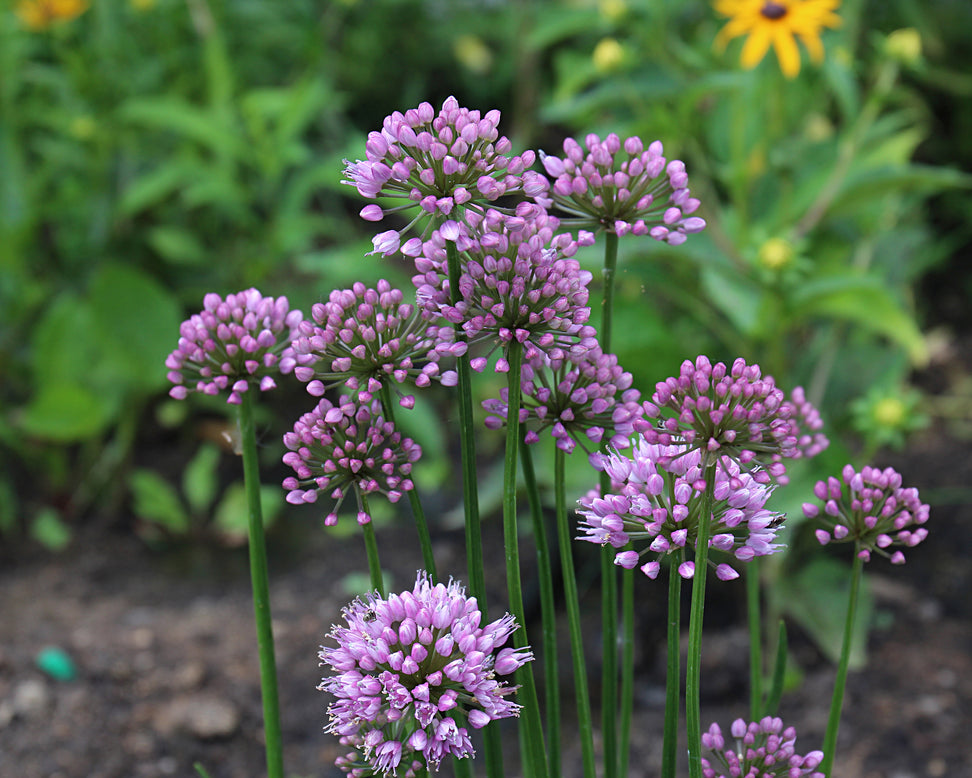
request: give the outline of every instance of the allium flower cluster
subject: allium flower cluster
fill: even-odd
[[[653,557],[639,568],[651,579],[657,578],[661,568],[659,557],[684,549],[695,550],[705,485],[701,451],[683,446],[666,446],[650,443],[641,437],[628,456],[613,450],[597,458],[595,465],[611,477],[613,492],[602,497],[594,493],[580,499],[580,539],[620,549],[631,542],[641,549],[621,551],[615,556],[615,563],[628,569],[636,567],[645,555]],[[779,551],[783,547],[775,542],[775,532],[783,517],[764,508],[773,488],[759,482],[732,460],[723,458],[716,467],[709,547],[730,554],[740,563]],[[734,580],[739,574],[731,565],[723,563],[716,566],[716,574],[722,580]],[[691,578],[695,571],[695,561],[685,560],[677,569],[682,578]]]
[[[410,478],[412,466],[421,456],[421,448],[410,439],[402,437],[391,422],[386,421],[379,415],[377,400],[370,406],[357,404],[345,395],[337,406],[323,398],[314,410],[301,416],[292,430],[284,435],[283,441],[288,450],[282,461],[296,471],[296,477],[287,477],[282,484],[288,492],[286,499],[291,504],[315,503],[321,491],[338,502],[324,520],[328,527],[336,523],[338,511],[349,490],[353,490],[359,499],[358,523],[368,523],[371,517],[363,507],[360,497],[376,492],[382,493],[393,503],[414,486]]]
[[[501,115],[497,109],[485,113],[460,107],[456,99],[449,96],[438,113],[427,101],[403,113],[396,111],[384,119],[382,131],[369,133],[366,145],[366,160],[346,163],[344,183],[352,185],[366,198],[388,197],[404,200],[406,204],[386,210],[376,204],[365,206],[360,215],[368,221],[380,221],[386,213],[419,207],[420,211],[409,227],[424,217],[451,215],[455,209],[476,208],[522,188],[524,172],[535,163],[535,153],[529,150],[518,156],[509,156],[513,144],[497,130]],[[375,251],[389,256],[398,250],[402,235],[408,228],[400,232],[391,229],[373,238]]]
[[[237,405],[252,383],[257,384],[262,392],[276,387],[273,376],[279,372],[286,372],[286,364],[281,361],[282,352],[286,349],[302,317],[300,310],[290,310],[287,297],[265,297],[257,290],[252,288],[226,297],[225,302],[218,294],[210,293],[204,296],[204,309],[181,324],[178,346],[167,358],[168,378],[175,385],[168,394],[176,399],[184,399],[192,391],[214,396],[229,388],[228,402]]]
[[[571,255],[578,245],[567,235],[563,241],[553,238],[555,248],[545,247],[553,233],[548,216],[540,209],[527,205],[532,218],[504,217],[494,211],[476,222],[476,231],[450,221],[438,231],[440,240],[428,241],[425,258],[416,260],[417,275],[413,278],[420,303],[428,311],[462,327],[467,343],[487,342],[504,347],[515,341],[523,345],[525,361],[545,354],[553,359],[561,359],[570,353],[579,354],[596,345],[595,329],[587,324],[590,314],[587,285],[592,278]],[[463,256],[457,301],[453,304],[441,244],[442,240],[455,240]],[[471,359],[472,368],[480,372],[487,364],[486,356]],[[498,361],[497,370],[503,372],[507,367],[505,359]]]
[[[372,768],[380,774],[395,773],[399,766],[417,757],[434,770],[445,755],[464,759],[474,754],[466,724],[478,729],[495,720],[518,715],[520,706],[508,699],[517,689],[496,676],[508,676],[534,657],[528,649],[501,648],[518,626],[509,614],[483,627],[476,598],[467,596],[459,582],[433,584],[427,574],[420,573],[412,590],[384,598],[372,593],[356,600],[343,610],[346,626],[334,626],[330,634],[337,647],[322,647],[319,658],[337,674],[324,679],[318,688],[337,698],[328,707],[330,723],[326,730],[342,737],[355,738]]]
[[[548,190],[534,199],[546,208],[555,205],[570,215],[570,223],[594,229],[603,228],[620,236],[630,233],[638,236],[649,235],[654,239],[676,245],[683,243],[688,234],[699,232],[705,227],[705,220],[690,215],[699,208],[699,200],[691,197],[684,163],[679,160],[666,160],[661,142],[656,140],[645,147],[640,137],[629,137],[623,141],[613,132],[602,141],[597,134],[589,134],[585,139],[586,151],[574,138],[568,138],[563,142],[564,158],[541,154],[542,163],[548,175],[555,180],[552,186],[541,176],[537,176]],[[529,176],[529,188],[533,189],[537,181]]]
[[[615,355],[603,353],[600,347],[594,347],[579,356],[554,360],[541,356],[523,365],[520,422],[529,425],[525,438],[528,444],[539,440],[538,432],[549,428],[558,448],[570,454],[578,443],[590,454],[587,442],[599,445],[607,434],[611,446],[620,449],[629,447],[635,420],[642,415],[639,390],[631,388],[632,376],[621,368]],[[491,415],[486,418],[486,427],[497,429],[506,423],[508,410],[508,388],[501,389],[501,398],[483,401],[483,406]]]
[[[442,353],[454,354],[464,349],[464,345],[440,341],[449,336],[450,328],[441,336],[414,305],[403,302],[403,293],[382,279],[372,289],[359,282],[350,289],[332,291],[327,302],[312,306],[312,321],[302,321],[292,345],[284,356],[294,364],[294,375],[306,383],[309,394],[320,397],[330,388],[341,385],[356,392],[358,403],[368,403],[388,379],[400,384],[410,379],[419,387],[427,387],[436,377],[447,384],[455,384],[455,373],[440,374],[438,359]],[[414,406],[414,397],[406,395],[400,401],[405,408]]]
[[[873,551],[888,558],[894,564],[903,564],[906,558],[900,549],[890,550],[892,546],[914,547],[928,535],[924,526],[929,516],[929,506],[920,501],[917,488],[902,488],[902,476],[892,468],[882,469],[866,466],[858,473],[849,463],[842,470],[842,482],[833,476],[815,485],[814,494],[823,503],[823,511],[817,503],[805,503],[802,510],[807,518],[815,519],[825,527],[814,530],[820,544],[835,542],[854,542],[859,556],[868,562]]]
[[[702,747],[710,753],[701,759],[702,771],[705,778],[801,778],[825,778],[824,773],[815,770],[825,758],[822,751],[811,751],[803,757],[795,752],[796,730],[792,727],[784,728],[780,718],[766,716],[758,722],[747,723],[742,719],[737,719],[731,726],[730,733],[735,742],[734,746],[728,746],[718,724],[713,723],[707,732],[702,734]]]
[[[655,422],[643,422],[637,427],[649,442],[663,444],[682,443],[705,452],[709,462],[716,458],[731,459],[750,469],[757,480],[768,481],[772,477],[786,484],[784,459],[814,455],[827,446],[825,436],[805,432],[800,425],[800,419],[811,431],[819,430],[821,423],[818,412],[806,401],[801,388],[794,392],[794,400],[788,401],[771,376],[762,376],[758,365],[749,365],[741,358],[736,359],[730,369],[720,362],[712,365],[706,356],[699,356],[694,363],[688,359],[681,364],[680,375],[658,383],[650,402],[644,402],[645,416]]]

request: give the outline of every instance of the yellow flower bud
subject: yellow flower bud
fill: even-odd
[[[628,6],[625,0],[599,0],[598,5],[600,14],[609,21],[616,21],[623,17],[628,12]]]
[[[477,35],[461,35],[453,42],[453,51],[456,58],[464,67],[477,74],[486,74],[492,66],[493,60],[493,55],[490,49]]]
[[[764,267],[770,270],[780,270],[791,264],[795,256],[795,250],[790,242],[780,237],[773,237],[763,243],[758,252],[758,261]]]
[[[907,408],[900,398],[896,397],[884,397],[873,406],[872,413],[874,421],[881,426],[894,429],[902,426],[905,420],[907,412]]]
[[[887,56],[905,66],[913,66],[920,60],[922,52],[922,45],[920,33],[915,28],[903,28],[890,33],[885,41],[884,49]]]
[[[616,70],[621,64],[624,58],[624,48],[615,38],[603,38],[598,43],[593,51],[592,58],[595,67],[599,72],[606,73]]]

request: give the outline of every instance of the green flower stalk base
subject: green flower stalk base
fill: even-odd
[[[850,590],[841,653],[839,661],[823,747],[824,759],[819,769],[827,776],[831,776],[835,757],[836,746],[844,692],[848,673],[850,655],[864,561],[859,553],[855,553],[851,575]],[[856,546],[855,551],[859,552],[860,548]]]
[[[241,392],[238,418],[241,437],[245,488],[248,508],[249,556],[259,658],[267,770],[269,778],[280,778],[284,777],[277,682],[268,580],[268,573],[261,503],[259,470],[252,402],[253,391]]]

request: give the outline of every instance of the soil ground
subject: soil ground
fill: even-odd
[[[253,778],[264,774],[258,668],[245,551],[192,546],[162,553],[148,549],[126,526],[109,531],[80,532],[68,552],[56,555],[23,548],[0,552],[0,775],[4,778],[152,778],[194,776],[193,764],[200,761],[213,778]],[[972,446],[941,428],[923,434],[904,455],[892,461],[933,505],[929,536],[900,569],[875,561],[868,571],[883,626],[870,632],[867,666],[851,674],[844,706],[836,774],[840,778],[967,778],[972,775],[972,616],[968,549],[972,546]],[[315,688],[321,677],[316,652],[349,596],[346,575],[363,567],[359,536],[338,540],[317,530],[285,528],[271,537],[271,583],[287,772],[292,777],[339,776],[332,761],[343,749],[323,730],[326,699]],[[639,636],[636,699],[630,776],[656,776],[660,762],[664,669],[660,648],[663,599],[643,595],[639,589],[639,623],[646,625]],[[746,637],[737,626],[714,624],[704,642],[703,720],[728,724],[746,713]],[[790,645],[804,672],[802,684],[783,698],[780,715],[797,728],[799,752],[821,748],[834,670],[805,637],[796,632]],[[392,526],[378,533],[396,588],[408,587],[420,562],[410,529]],[[49,645],[67,651],[78,669],[74,680],[57,681],[37,668],[37,653]],[[464,551],[458,533],[439,535],[436,551],[442,570],[463,569]],[[497,522],[489,522],[486,535],[489,570],[503,570]],[[577,775],[580,762],[574,737],[566,737],[565,776]],[[583,605],[593,617],[600,607],[593,591]],[[599,645],[588,645],[594,678]],[[569,694],[569,671],[564,670],[564,691]]]

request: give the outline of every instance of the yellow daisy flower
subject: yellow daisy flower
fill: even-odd
[[[747,68],[754,68],[763,58],[772,44],[784,75],[793,79],[800,71],[800,55],[795,38],[799,38],[817,63],[823,60],[824,52],[820,37],[822,28],[839,26],[842,19],[834,12],[840,4],[840,0],[715,0],[714,9],[729,20],[716,37],[716,46],[721,49],[734,37],[748,35],[741,54],[741,64]]]
[[[49,28],[55,21],[73,19],[88,9],[88,0],[19,0],[15,8],[15,12],[27,28],[34,30],[41,30]]]

